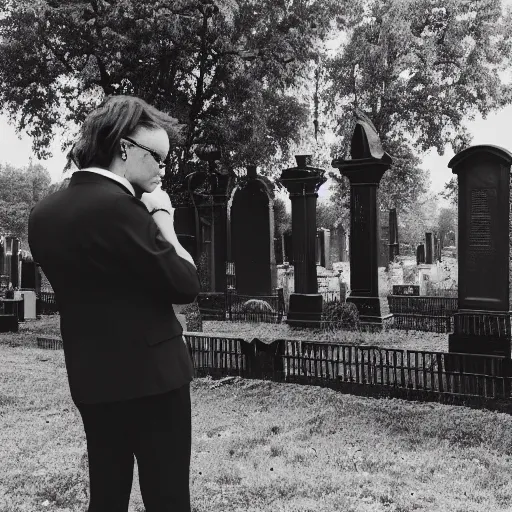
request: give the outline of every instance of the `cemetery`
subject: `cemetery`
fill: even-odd
[[[88,441],[68,386],[69,361],[65,360],[58,295],[29,250],[27,220],[35,204],[69,185],[67,174],[81,170],[79,128],[88,112],[104,98],[121,95],[139,97],[165,115],[167,155],[140,142],[120,148],[119,166],[141,200],[137,173],[123,161],[150,162],[173,206],[150,210],[170,213],[179,242],[195,262],[201,290],[192,304],[171,305],[183,329],[183,344],[171,345],[170,326],[179,326],[155,298],[148,310],[137,287],[142,275],[117,272],[120,312],[137,297],[135,313],[150,312],[169,322],[162,337],[142,347],[161,364],[151,386],[159,390],[170,358],[154,356],[162,346],[191,355],[194,379],[190,382],[192,450],[190,465],[191,512],[489,512],[512,511],[512,147],[498,137],[499,125],[481,144],[466,124],[511,107],[512,0],[427,2],[419,0],[198,1],[162,2],[27,2],[5,2],[0,28],[0,102],[7,126],[30,139],[29,164],[19,168],[14,143],[0,170],[0,512],[81,512],[90,500]],[[97,310],[95,287],[89,296],[81,290],[67,305],[80,309],[84,353],[93,344],[85,329],[101,325],[81,310],[85,303]],[[141,495],[137,460],[127,512],[150,512]],[[65,161],[57,178],[38,162],[49,158],[57,141]],[[89,379],[97,356],[113,355],[112,346],[101,349],[73,366]],[[117,382],[109,365],[101,382],[95,366],[93,384]],[[443,165],[427,163],[430,151],[447,158]],[[443,193],[428,180],[443,173]],[[124,321],[109,311],[105,326]],[[134,378],[145,362],[136,358]]]
[[[246,181],[213,205],[224,223],[211,222],[209,229],[179,234],[192,253],[208,244],[205,285],[196,302],[180,310],[185,337],[194,364],[195,428],[196,436],[191,483],[198,509],[206,511],[260,500],[258,492],[280,493],[287,503],[299,499],[300,506],[318,506],[317,493],[330,495],[331,504],[344,508],[360,498],[359,494],[336,491],[343,473],[342,486],[366,489],[368,501],[420,503],[408,483],[391,489],[386,477],[390,468],[401,476],[412,468],[420,482],[435,480],[435,493],[445,492],[436,505],[453,508],[457,500],[442,477],[458,469],[457,480],[468,504],[485,498],[497,508],[509,502],[504,498],[506,484],[499,481],[500,461],[487,464],[486,472],[498,481],[487,489],[474,483],[474,465],[493,449],[509,454],[511,403],[510,388],[509,244],[503,234],[509,232],[509,180],[512,154],[502,148],[470,146],[449,163],[459,179],[459,247],[442,249],[434,233],[426,233],[415,254],[401,255],[396,213],[390,210],[388,229],[383,237],[376,208],[379,179],[391,162],[371,125],[360,121],[354,130],[351,160],[332,162],[351,179],[351,230],[333,242],[337,252],[333,256],[330,233],[316,226],[315,204],[324,171],[311,165],[310,156],[297,156],[297,167],[285,169],[280,176],[292,198],[292,237],[277,249],[272,227],[272,188],[252,167]],[[2,303],[0,345],[8,358],[1,364],[9,376],[9,361],[19,368],[33,367],[27,359],[34,352],[38,365],[30,380],[42,389],[55,389],[55,378],[63,382],[58,391],[39,396],[46,426],[33,427],[48,446],[55,446],[54,436],[76,451],[76,417],[60,413],[65,374],[57,304],[50,284],[16,238],[5,236],[1,256]],[[69,472],[54,477],[38,492],[42,502],[62,506],[81,503],[80,495],[87,496],[86,463],[82,454],[80,478]],[[6,405],[29,392],[23,387],[3,390]],[[446,447],[453,453],[453,463],[434,462]],[[415,444],[424,447],[424,456],[411,458]],[[141,503],[138,485],[132,489],[132,504]],[[303,480],[303,464],[318,476]],[[183,208],[178,219],[195,218]],[[68,425],[66,434],[55,435],[62,424]],[[468,448],[475,454],[469,463],[465,461]],[[297,485],[302,485],[304,498],[297,498]],[[254,420],[242,430],[244,416]],[[37,475],[37,464],[25,468]],[[204,482],[210,487],[203,502]],[[72,450],[65,455],[71,461],[75,456]],[[500,275],[499,285],[490,275]],[[357,429],[357,441],[350,432]]]
[[[206,286],[195,303],[182,309],[181,319],[197,376],[228,377],[233,376],[326,386],[343,391],[459,403],[509,407],[510,391],[509,245],[501,233],[508,233],[509,174],[512,155],[506,150],[489,146],[473,146],[456,155],[449,164],[459,179],[459,235],[456,261],[451,250],[442,250],[436,234],[427,232],[414,257],[401,256],[396,211],[390,209],[387,233],[382,236],[376,204],[379,181],[393,161],[384,151],[371,120],[358,120],[351,142],[351,160],[333,160],[332,165],[348,176],[351,186],[351,221],[347,262],[332,262],[329,232],[316,226],[315,209],[318,187],[325,181],[323,169],[312,166],[310,155],[297,155],[297,166],[283,170],[279,179],[289,193],[292,204],[292,237],[276,251],[272,211],[273,193],[270,181],[258,175],[256,167],[249,167],[245,181],[234,186],[218,180],[206,206],[207,213],[197,212],[198,208],[182,207],[177,218],[179,235],[196,259],[201,255]],[[42,292],[37,270],[26,265],[26,272],[37,286],[37,315],[59,310],[50,291]],[[217,154],[209,147],[201,153],[214,173]],[[62,347],[58,338],[39,337],[40,347]],[[210,230],[193,228],[205,221],[210,213]],[[438,283],[451,282],[449,290]],[[340,261],[344,250],[337,248]],[[283,255],[279,265],[275,254]],[[387,266],[378,266],[383,258]]]

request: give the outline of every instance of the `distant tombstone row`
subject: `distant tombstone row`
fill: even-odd
[[[27,259],[22,253],[20,246],[20,241],[17,237],[8,235],[0,238],[0,276],[2,277],[0,284],[3,289],[5,283],[7,288],[10,282],[13,288],[18,288],[22,287],[31,288],[34,286],[28,286],[26,282],[22,282],[22,275],[26,281],[28,278],[28,284],[32,284],[35,280],[34,265],[27,261]]]
[[[406,296],[419,296],[420,294],[420,286],[418,285],[393,285],[393,290],[392,288],[393,295]]]
[[[439,238],[434,233],[430,232],[425,232],[425,244],[418,244],[416,254],[417,265],[424,264],[432,264],[437,261],[441,261],[441,243]]]
[[[318,228],[316,232],[315,245],[315,258],[316,264],[330,270],[332,267],[332,261],[347,261],[347,255],[344,260],[342,255],[346,253],[345,231],[342,236],[337,233],[324,228]],[[293,241],[292,236],[290,232],[286,232],[280,237],[274,238],[275,247],[276,263],[279,264],[286,262],[292,265],[294,264]],[[343,243],[341,243],[341,249],[339,248],[338,241],[335,241],[335,249],[340,254],[334,254],[334,260],[331,248],[331,244],[334,237],[343,239]]]

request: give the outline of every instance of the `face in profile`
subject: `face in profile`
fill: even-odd
[[[126,149],[125,172],[125,176],[135,188],[138,188],[147,193],[151,193],[160,184],[165,172],[165,164],[170,148],[169,139],[165,130],[161,128],[153,128],[139,127],[130,136],[121,139],[121,145]]]

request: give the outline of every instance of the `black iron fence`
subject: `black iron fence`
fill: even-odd
[[[57,305],[54,292],[40,292],[36,297],[36,316],[45,315],[58,314],[58,305]]]
[[[283,291],[280,287],[275,295],[259,296],[242,295],[230,290],[225,293],[221,292],[202,292],[198,295],[197,302],[203,320],[224,320],[237,321],[258,322],[277,323],[281,322],[285,313],[285,305]]]
[[[380,347],[281,339],[268,343],[255,339],[250,342],[240,338],[185,332],[184,336],[192,359],[196,377],[212,376],[218,378],[228,376],[271,380],[281,382],[323,386],[350,392],[378,396],[382,395],[425,400],[452,401],[469,404],[473,401],[480,405],[490,400],[501,405],[507,411],[512,412],[511,389],[511,358],[496,356],[426,351],[406,350]],[[37,337],[38,347],[52,349],[63,349],[62,340],[52,337]]]
[[[283,290],[280,287],[275,295],[261,296],[256,296],[242,295],[228,291],[226,295],[226,311],[227,319],[233,321],[277,323],[281,322],[285,313],[285,306]]]
[[[369,346],[361,346],[282,339],[266,344],[256,339],[250,343],[238,338],[193,334],[185,334],[197,376],[237,376],[351,389],[355,386],[372,387],[384,391],[399,391],[398,396],[430,396],[475,397],[487,399],[510,399],[510,358],[453,353],[391,349]]]
[[[453,326],[454,316],[458,308],[458,297],[407,296],[390,295],[388,301],[390,311],[393,315],[393,327],[398,329],[427,331],[443,333],[453,331]]]

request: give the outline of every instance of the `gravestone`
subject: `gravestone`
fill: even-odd
[[[188,235],[193,234],[196,238],[196,249],[197,261],[201,261],[201,255],[205,255],[208,259],[204,267],[209,292],[225,292],[226,286],[225,261],[231,261],[230,248],[228,212],[228,201],[233,189],[235,180],[234,173],[223,172],[217,162],[221,159],[221,150],[213,144],[201,144],[196,147],[195,153],[199,159],[207,164],[207,170],[201,169],[192,173],[189,183],[189,192],[194,205],[194,231],[190,232],[177,225],[177,232]],[[188,215],[187,222],[191,222]]]
[[[13,288],[19,288],[20,284],[20,261],[19,259],[20,243],[19,239],[13,236],[6,236],[6,244],[7,248],[6,255],[6,274],[10,276],[10,280],[12,284]]]
[[[510,339],[511,269],[510,205],[512,153],[498,146],[480,145],[470,147],[457,154],[448,164],[458,179],[458,310],[455,316],[454,331],[449,337],[449,351],[479,354],[492,354],[510,357]]]
[[[419,296],[420,294],[420,286],[418,285],[393,285],[393,295],[404,296]]]
[[[349,260],[349,256],[348,247],[349,243],[347,241],[348,235],[346,231],[343,227],[340,226],[339,238],[340,242],[340,261],[343,262],[348,262]]]
[[[324,267],[328,270],[332,270],[332,261],[330,248],[330,244],[331,234],[329,229],[324,229],[324,252],[325,256]]]
[[[381,315],[387,304],[381,306],[378,285],[378,262],[379,242],[377,196],[380,180],[392,163],[392,159],[383,149],[378,135],[374,126],[366,116],[359,112],[351,143],[351,159],[333,159],[332,166],[341,170],[342,174],[350,180],[350,285],[351,291],[347,301],[355,304],[358,309],[361,323],[365,325],[381,326],[392,315]]]
[[[35,262],[27,259],[22,260],[21,279],[21,284],[20,288],[25,289],[36,289],[36,267]]]
[[[379,223],[379,242],[378,265],[380,267],[387,267],[389,263],[389,229],[388,220],[385,215],[379,212]]]
[[[430,232],[426,232],[425,235],[425,263],[428,264],[433,264],[433,256],[434,252],[433,247],[433,240],[432,233]]]
[[[274,237],[274,249],[276,264],[278,265],[282,265],[284,261],[283,254],[283,240],[281,235],[276,236],[278,237]]]
[[[441,262],[442,257],[441,250],[441,242],[440,238],[436,235],[435,234],[434,241],[434,248],[435,260],[439,262]]]
[[[290,295],[289,309],[287,319],[289,325],[298,326],[305,322],[310,326],[316,324],[321,326],[322,298],[318,291],[315,250],[316,228],[316,206],[319,187],[326,181],[324,170],[311,166],[311,155],[296,155],[297,167],[283,170],[279,180],[288,191],[291,200],[293,260],[294,268],[294,289],[295,293]]]
[[[317,228],[316,247],[316,263],[321,266],[327,269],[332,269],[330,250],[330,230],[323,228]]]
[[[285,261],[292,265],[293,265],[294,262],[293,257],[293,246],[292,233],[290,232],[285,232],[282,236],[283,240],[284,260]]]
[[[236,268],[237,290],[239,294],[252,296],[271,295],[277,285],[275,268],[274,241],[273,202],[274,196],[270,185],[257,175],[256,168],[252,166],[248,169],[247,180],[235,188],[229,206],[229,216],[231,228],[231,256]]]
[[[399,255],[398,229],[398,225],[397,218],[396,208],[394,208],[389,210],[389,261],[392,262],[394,261],[395,257]]]
[[[346,237],[346,233],[342,226],[338,225],[336,228],[331,231],[330,230],[329,243],[330,248],[329,248],[331,264],[334,262],[344,262],[348,261]]]
[[[424,244],[419,244],[416,251],[416,257],[417,265],[425,264],[425,248]]]

